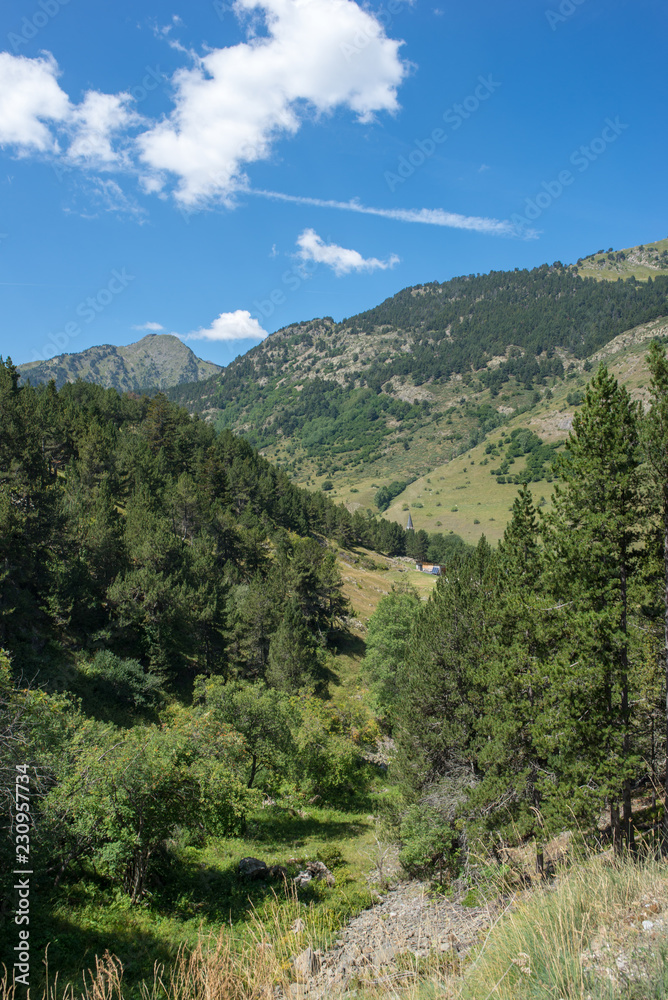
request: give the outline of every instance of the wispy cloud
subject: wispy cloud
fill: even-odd
[[[247,339],[262,340],[268,336],[268,332],[264,330],[256,319],[252,317],[248,310],[237,310],[233,312],[222,313],[215,319],[209,328],[203,328],[189,333],[181,339],[188,340],[197,340],[201,339],[220,342]]]
[[[136,325],[132,327],[133,330],[142,331],[151,331],[155,332],[160,331],[165,329],[161,324],[156,322],[149,321],[145,323],[140,325]]]
[[[246,193],[275,200],[322,208],[328,208],[381,217],[399,221],[460,229],[472,230],[484,233],[501,236],[518,236],[517,230],[511,221],[485,217],[467,216],[438,209],[386,209],[363,205],[357,200],[341,201],[293,195],[259,189],[249,189]],[[526,238],[527,232],[521,234]]]
[[[379,269],[383,270],[394,267],[400,260],[396,254],[392,254],[387,260],[381,260],[377,258],[365,258],[356,250],[344,248],[335,244],[325,244],[321,237],[312,229],[305,229],[300,235],[297,240],[299,251],[298,255],[303,262],[312,261],[318,263],[323,263],[331,268],[338,277],[354,271],[373,271]]]

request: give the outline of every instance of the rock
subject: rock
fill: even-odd
[[[328,885],[335,885],[335,878],[331,871],[326,866],[322,861],[311,861],[306,864],[306,871],[313,877],[319,879],[324,879]]]
[[[303,979],[307,979],[319,973],[321,966],[320,956],[309,947],[308,947],[294,959],[294,966],[296,974]]]
[[[303,919],[298,917],[294,922],[290,929],[292,933],[298,934],[304,931],[306,925]]]
[[[375,966],[378,967],[389,964],[397,953],[397,947],[393,945],[388,945],[382,948],[381,948],[374,953],[372,961]]]
[[[297,888],[306,886],[310,882],[312,878],[311,874],[307,871],[302,871],[297,874],[293,880],[293,882]]]
[[[267,868],[267,877],[274,879],[282,879],[287,878],[288,874],[287,870],[283,866],[279,865],[272,865]]]
[[[238,870],[240,875],[253,879],[262,878],[266,878],[268,873],[268,867],[264,861],[251,857],[243,857],[238,864]]]

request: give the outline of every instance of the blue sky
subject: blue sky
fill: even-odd
[[[4,0],[0,14],[0,351],[20,363],[102,343],[127,344],[152,330],[178,334],[201,356],[223,364],[287,323],[331,314],[337,320],[372,306],[405,286],[474,272],[532,266],[668,236],[665,191],[667,148],[665,49],[668,13],[662,0],[474,0],[463,2],[316,0],[117,1]]]

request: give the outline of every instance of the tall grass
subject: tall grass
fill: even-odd
[[[657,917],[645,905],[664,907],[668,904],[668,866],[648,856],[639,860],[628,856],[619,858],[608,855],[591,858],[561,874],[552,888],[536,890],[507,910],[467,969],[461,989],[461,1000],[534,1000],[552,998],[579,1000],[616,997],[668,998],[668,967],[666,963],[667,926],[663,932],[663,942],[650,939],[642,929],[642,919]]]
[[[476,951],[461,963],[415,962],[415,968],[354,985],[357,1000],[434,1000],[598,1000],[668,1000],[668,865],[649,856],[642,858],[595,856],[560,873],[553,884],[513,896]],[[273,1000],[280,986],[282,995],[290,998],[295,972],[292,958],[309,945],[325,944],[331,930],[325,916],[306,909],[292,893],[284,899],[275,897],[268,913],[253,912],[241,938],[231,927],[223,927],[217,936],[203,937],[193,949],[182,948],[171,967],[156,966],[152,980],[131,991],[125,987],[121,962],[107,952],[75,987],[59,988],[57,980],[47,983],[41,1000],[132,1000],[139,995],[142,1000]],[[16,990],[6,972],[0,984],[0,1000],[16,1000]],[[315,994],[333,1000],[334,987],[326,986]],[[653,928],[642,930],[642,920],[652,920]]]

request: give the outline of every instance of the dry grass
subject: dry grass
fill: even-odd
[[[650,857],[617,859],[608,854],[596,856],[561,873],[552,885],[512,896],[476,952],[459,966],[452,959],[416,960],[373,982],[357,983],[355,993],[358,1000],[386,1000],[391,997],[420,1000],[438,996],[444,1000],[598,1000],[668,998],[668,865]],[[170,969],[155,966],[153,981],[141,986],[141,1000],[272,1000],[276,995],[295,996],[293,956],[324,939],[312,920],[302,921],[297,899],[277,900],[268,920],[253,914],[241,949],[231,928],[223,927],[217,937],[203,938],[191,952],[183,948]],[[122,964],[108,952],[82,977],[81,986],[59,990],[57,979],[47,985],[41,1000],[130,1000],[131,993],[124,988]],[[0,1000],[16,1000],[16,989],[6,976],[0,984]],[[326,987],[314,995],[333,997],[333,987]]]

